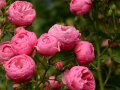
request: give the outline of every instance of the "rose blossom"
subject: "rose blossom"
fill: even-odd
[[[7,41],[5,42],[0,43],[0,62],[3,63],[8,60],[12,57],[15,56],[15,55],[12,48],[11,43],[12,42]]]
[[[0,9],[6,6],[6,1],[4,0],[0,0]]]
[[[76,43],[77,42],[78,42],[80,38],[80,34],[79,31],[74,28],[75,27],[69,26],[65,26],[57,24],[54,25],[49,29],[48,33],[52,35],[58,39],[61,43],[61,49],[67,51],[69,51],[73,49]]]
[[[38,52],[43,55],[48,56],[52,56],[56,54],[56,53],[60,51],[60,42],[57,40],[59,39],[57,39],[53,36],[47,33],[46,33],[42,35],[41,35],[39,39],[38,40],[37,46],[36,47]]]
[[[16,30],[16,33],[14,37],[13,35],[11,42],[12,42],[12,46],[14,51],[17,55],[20,54],[24,54],[31,55],[33,53],[34,47],[35,46],[37,42],[37,38],[34,32],[31,32],[26,30],[22,27],[18,27]]]
[[[87,67],[81,66],[75,66],[73,67],[69,70],[67,70],[63,73],[62,78],[63,83],[71,90],[95,90],[95,81],[93,76],[91,72]]]
[[[91,10],[92,6],[92,1],[90,0],[71,0],[70,7],[70,11],[74,14],[79,16],[83,15],[87,13]]]
[[[45,83],[45,90],[60,90],[61,87],[61,84],[58,81],[55,80],[55,76],[50,76],[48,82]],[[49,82],[49,83],[48,83]]]
[[[11,5],[8,10],[8,20],[13,24],[17,26],[30,26],[33,22],[35,18],[36,14],[35,10],[33,8],[32,4],[30,2],[24,1],[16,1],[12,4]]]
[[[94,53],[94,48],[92,44],[93,43],[91,43],[87,41],[82,41],[78,42],[76,46],[74,51],[76,55],[78,63],[81,65],[88,65],[93,61],[95,56]]]
[[[9,80],[12,80],[17,83],[26,82],[30,81],[35,73],[36,71],[36,67],[35,63],[32,59],[32,58],[24,54],[23,55],[19,55],[12,58],[4,64],[5,72],[6,70],[6,75]]]

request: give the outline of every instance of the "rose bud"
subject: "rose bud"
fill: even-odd
[[[92,0],[71,0],[70,7],[70,11],[74,14],[80,16],[81,16],[89,12],[92,8]]]
[[[94,59],[95,55],[94,54],[94,48],[92,44],[93,43],[91,43],[87,41],[81,41],[79,42],[78,42],[75,48],[74,52],[75,52],[78,63],[78,64],[82,65],[86,65],[85,66],[90,64]]]
[[[66,70],[63,74],[62,77],[62,82],[71,90],[95,90],[95,80],[91,72],[87,67],[81,66],[76,66],[72,67],[70,70]]]
[[[5,7],[6,5],[6,1],[4,0],[0,0],[0,9]]]
[[[36,71],[36,67],[35,63],[32,59],[32,58],[24,54],[22,55],[20,55],[13,57],[8,61],[4,64],[4,66],[7,78],[10,80],[12,80],[17,83],[27,82],[31,80]]]
[[[11,44],[11,42],[7,41],[5,42],[0,43],[0,62],[3,63],[8,60],[12,57],[16,55],[15,54],[13,51]]]
[[[26,30],[22,27],[18,27],[16,30],[16,32],[15,36],[12,37],[12,41],[11,39],[13,49],[16,54],[17,55],[22,54],[31,55],[33,53],[34,49],[35,45],[36,47],[37,42],[37,38],[34,32],[31,32]]]
[[[61,84],[57,81],[55,80],[55,76],[50,76],[48,82],[45,83],[45,90],[60,90],[61,86]]]
[[[57,24],[54,25],[49,29],[48,33],[52,35],[58,39],[61,43],[61,47],[60,47],[62,50],[69,51],[73,49],[77,41],[78,42],[80,38],[81,33],[80,35],[79,31],[74,28],[75,27],[69,26],[65,26]]]
[[[12,4],[11,5],[8,10],[8,20],[13,24],[17,26],[30,26],[33,22],[36,16],[36,13],[34,9],[33,8],[32,4],[30,2],[24,1],[16,1]]]
[[[56,54],[58,52],[60,52],[60,42],[57,40],[59,39],[57,39],[53,36],[49,34],[45,33],[46,34],[41,35],[39,39],[38,38],[38,42],[36,48],[39,53],[45,56],[52,56]]]
[[[61,70],[62,70],[63,66],[63,63],[62,62],[58,62],[55,64],[55,68]]]

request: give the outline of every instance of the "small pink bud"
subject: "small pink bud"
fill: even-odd
[[[62,62],[58,62],[55,64],[55,68],[60,69],[58,70],[62,70],[63,66],[63,63]]]
[[[0,62],[3,63],[8,60],[12,57],[15,56],[15,52],[14,54],[13,49],[11,45],[11,42],[8,41],[0,43]]]
[[[60,42],[61,43],[61,47],[60,47],[62,50],[69,51],[73,49],[77,41],[78,42],[80,38],[81,33],[80,35],[79,31],[74,28],[75,27],[69,26],[65,26],[57,24],[56,24],[54,25],[49,29],[48,33],[52,35],[57,38]]]
[[[74,14],[80,16],[81,16],[89,12],[92,8],[92,1],[90,0],[71,0],[70,7],[70,11]]]
[[[78,42],[76,46],[74,51],[76,55],[78,63],[81,65],[88,65],[93,61],[95,56],[94,55],[94,48],[92,44],[90,42],[86,41],[81,41],[79,42]]]
[[[61,84],[58,81],[55,80],[55,76],[50,76],[48,82],[45,83],[45,90],[60,90],[61,87]],[[49,83],[48,83],[49,82]]]
[[[41,35],[39,39],[38,38],[38,42],[36,48],[39,53],[46,56],[52,56],[56,54],[56,53],[60,51],[60,42],[57,40],[59,39],[57,39],[53,36],[49,34],[45,33],[46,34]]]
[[[9,80],[12,80],[17,83],[26,82],[30,81],[35,73],[36,71],[36,67],[35,63],[32,59],[32,58],[24,54],[23,55],[19,55],[12,58],[4,64],[5,72],[6,70],[6,75]]]
[[[0,9],[5,7],[6,5],[6,1],[4,0],[0,0]]]
[[[37,38],[34,32],[31,32],[26,30],[22,27],[18,27],[16,30],[16,32],[15,36],[12,37],[12,41],[11,39],[13,49],[16,54],[16,55],[23,54],[31,55],[33,53],[34,49],[34,47],[35,47],[37,42]]]
[[[11,5],[8,10],[8,20],[13,24],[17,26],[30,26],[33,22],[35,18],[36,14],[35,10],[33,8],[32,4],[30,2],[24,1],[16,1],[12,4]]]
[[[75,66],[73,67],[69,70],[67,70],[63,73],[62,78],[63,83],[70,89],[68,90],[95,90],[95,80],[91,72],[87,67],[81,66]]]

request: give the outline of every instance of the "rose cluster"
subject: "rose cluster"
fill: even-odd
[[[58,24],[53,25],[48,31],[48,33],[46,33],[42,34],[38,39],[34,32],[29,31],[25,29],[25,27],[30,26],[33,22],[35,18],[36,14],[35,10],[34,10],[32,5],[30,2],[22,1],[16,1],[12,4],[11,4],[8,10],[8,19],[13,25],[17,26],[17,27],[15,31],[15,35],[12,37],[11,41],[1,42],[0,45],[0,61],[3,66],[4,66],[7,78],[16,82],[16,83],[27,82],[31,80],[36,71],[36,66],[34,61],[31,57],[29,57],[36,53],[33,52],[37,51],[40,54],[44,56],[49,56],[53,57],[55,54],[60,52],[61,51],[68,51],[66,52],[72,51],[76,54],[75,55],[77,61],[80,66],[75,66],[73,67],[69,70],[65,70],[65,71],[62,76],[62,82],[71,90],[95,90],[95,81],[93,76],[90,70],[86,67],[84,66],[87,66],[93,62],[95,56],[94,53],[94,48],[91,42],[81,40],[81,33],[75,27],[71,26],[66,26]],[[70,7],[71,12],[77,15],[82,15],[87,13],[91,8],[91,4],[92,4],[91,0],[71,0]],[[50,90],[49,88],[56,90],[60,89],[61,85],[58,81],[56,81],[54,76],[51,76],[48,81],[48,82],[45,83],[46,87],[45,86],[46,90]],[[59,69],[60,71],[63,67],[63,66],[62,62],[55,63],[55,67]],[[49,82],[50,84],[51,87],[49,87]]]

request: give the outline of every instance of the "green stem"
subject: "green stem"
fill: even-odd
[[[110,67],[106,78],[104,82],[104,86],[105,86],[109,79],[112,71],[111,67]]]
[[[99,70],[98,73],[99,84],[100,90],[104,90],[103,80],[102,79],[101,68],[101,64],[99,57],[98,59],[97,65]],[[98,57],[100,56],[100,52],[99,45],[96,41],[97,53]]]

